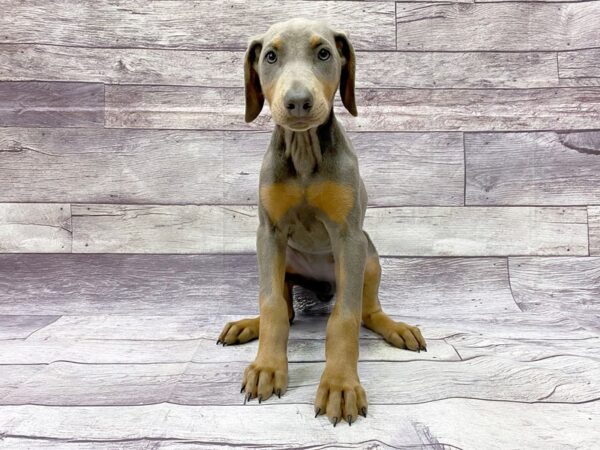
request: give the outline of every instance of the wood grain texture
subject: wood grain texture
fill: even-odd
[[[600,110],[600,90],[592,88],[577,88],[499,89],[359,89],[356,94],[359,116],[354,118],[344,111],[340,101],[335,102],[335,111],[346,128],[355,131],[451,131],[538,130],[562,128],[597,129]],[[268,108],[251,124],[244,124],[244,97],[242,88],[214,88],[163,86],[111,86],[106,86],[106,126],[116,128],[149,128],[246,130],[253,129],[272,130],[272,125]]]
[[[600,206],[589,206],[588,209],[589,231],[589,245],[590,255],[596,255],[600,256]]]
[[[232,346],[225,351],[223,347],[215,345],[216,338],[210,339],[167,341],[101,340],[0,341],[0,365],[39,364],[50,364],[60,361],[81,364],[162,364],[185,363],[192,361],[196,363],[211,363],[220,362],[224,364],[234,361],[252,361],[256,355],[258,341],[253,341],[246,345]],[[408,361],[419,360],[460,361],[460,358],[452,346],[441,340],[429,340],[427,352],[416,353],[405,351],[401,351],[382,340],[374,338],[364,339],[360,342],[361,361]],[[324,334],[314,339],[290,339],[288,343],[289,362],[325,361],[325,347]]]
[[[258,225],[257,206],[235,206],[231,207],[207,205],[167,206],[139,205],[78,204],[72,206],[72,219],[74,230],[73,251],[79,253],[216,253],[249,252],[256,248],[256,229]]]
[[[395,208],[372,208],[367,211],[364,228],[372,237],[380,254],[391,256],[494,256],[517,255],[588,255],[587,211],[582,207],[468,207],[399,207]],[[74,234],[73,251],[79,253],[216,253],[231,252],[246,253],[255,251],[255,234],[258,223],[256,207],[243,205],[231,207],[219,206],[85,205],[72,205]]]
[[[222,87],[243,87],[243,51],[212,50],[198,51],[148,49],[94,48],[64,47],[47,45],[0,45],[0,80],[15,81],[27,81],[34,80],[57,81],[101,82],[109,84],[141,84]],[[356,56],[357,72],[356,87],[435,88],[524,88],[557,86],[556,56],[554,52],[500,53],[460,52],[454,53],[429,52],[425,53],[399,52],[357,51]]]
[[[600,131],[589,132],[500,133],[469,133],[464,136],[467,168],[466,204],[505,205],[580,205],[600,203]]]
[[[152,342],[159,341],[184,341],[204,339],[214,343],[227,322],[258,314],[258,304],[254,312],[229,315],[223,315],[207,313],[203,308],[185,315],[160,315],[161,307],[156,307],[154,311],[125,314],[128,308],[118,308],[115,314],[104,314],[91,311],[85,315],[76,315],[64,316],[31,336],[30,341],[65,340],[131,340]],[[431,310],[426,314],[415,316],[399,313],[403,305],[386,309],[394,320],[403,321],[420,326],[428,340],[440,340],[464,333],[498,339],[544,340],[549,338],[566,340],[594,338],[598,336],[598,332],[582,327],[578,321],[557,312],[546,311],[542,314],[531,312],[488,313],[482,308],[460,317],[450,316],[444,311]],[[298,311],[297,317],[290,330],[290,339],[323,339],[325,332],[328,315],[308,316]],[[365,328],[361,328],[361,340],[380,340],[381,338]],[[29,305],[24,302],[24,311]],[[74,310],[74,314],[80,311]]]
[[[69,204],[34,204],[0,203],[0,253],[30,252],[55,252],[62,253],[71,251],[72,239],[71,212]]]
[[[600,327],[600,261],[600,257],[580,258],[564,258],[509,258],[511,278],[511,283],[514,296],[521,309],[534,311],[557,310],[572,313],[580,313],[594,321]]]
[[[31,336],[36,332],[56,321],[61,317],[59,316],[45,315],[0,315],[0,340],[16,340],[25,339]],[[8,281],[3,279],[0,284],[3,288],[7,287],[3,284]],[[4,270],[6,266],[0,265]]]
[[[433,51],[440,50],[492,50],[515,51],[574,50],[598,46],[600,42],[600,29],[596,26],[600,19],[600,4],[596,1],[580,3],[531,3],[527,2],[503,3],[446,4],[408,3],[401,2],[397,4],[397,50],[406,50]]]
[[[153,316],[187,315],[258,314],[258,267],[255,255],[79,255],[0,255],[0,285],[7,295],[7,300],[0,301],[0,314],[93,315],[113,314],[126,315],[140,314]],[[519,311],[511,296],[505,259],[493,258],[382,258],[381,301],[387,312],[395,315],[416,316],[427,316],[438,310],[441,316],[468,316],[480,314],[492,315]],[[34,336],[47,336],[48,330],[42,330]],[[44,292],[44,299],[40,302],[40,292]],[[17,303],[8,298],[19,298]]]
[[[258,178],[261,162],[270,140],[270,133],[252,132],[74,129],[56,129],[9,128],[0,130],[0,183],[4,188],[0,194],[0,201],[38,202],[42,201],[177,204],[257,204]],[[359,158],[360,169],[369,193],[369,204],[379,206],[416,205],[437,205],[458,206],[463,204],[463,139],[460,133],[353,133],[349,135]]]
[[[40,82],[30,81],[32,82],[0,82],[0,126],[23,126],[58,127],[102,127],[104,123],[104,88],[102,84],[80,83],[62,83]]]
[[[559,79],[560,85],[569,86],[600,86],[600,48],[590,49],[558,53],[558,59]]]
[[[459,397],[501,401],[579,403],[596,399],[600,396],[600,388],[595,381],[600,377],[600,362],[590,358],[570,356],[559,356],[528,362],[482,356],[464,361],[420,361],[382,362],[360,361],[359,372],[364,388],[369,394],[370,405],[383,404],[421,403]],[[51,406],[117,406],[153,404],[166,402],[188,405],[241,405],[243,400],[239,390],[241,375],[249,361],[220,363],[122,364],[77,364],[58,361],[47,366],[0,399],[2,405],[33,404]],[[286,395],[272,403],[294,404],[312,402],[316,386],[324,367],[324,362],[289,363],[289,386]],[[402,382],[398,383],[398,373],[402,373]]]
[[[154,3],[95,1],[88,0],[79,2],[76,9],[69,0],[52,1],[44,0],[37,3],[35,8],[8,0],[1,0],[0,9],[12,12],[0,19],[0,27],[3,31],[3,42],[8,44],[27,43],[91,47],[129,47],[187,49],[245,49],[249,37],[264,32],[273,23],[299,16],[327,20],[333,27],[351,30],[355,48],[395,50],[394,2],[378,2],[368,3],[344,1],[328,2],[285,1],[285,7],[278,1],[240,0],[230,0],[219,2],[174,0]],[[65,23],[70,23],[70,27],[61,27]]]
[[[0,408],[0,429],[4,435],[4,442],[15,447],[44,448],[54,445],[70,448],[75,445],[127,448],[143,445],[173,448],[192,445],[196,448],[213,449],[226,443],[239,447],[269,447],[275,449],[306,446],[333,448],[342,445],[349,448],[436,448],[480,449],[482,445],[493,450],[512,450],[537,447],[542,440],[549,448],[595,448],[599,433],[592,425],[600,416],[600,406],[595,402],[579,405],[551,404],[526,404],[503,402],[488,402],[471,399],[450,399],[438,402],[410,405],[371,405],[368,419],[360,418],[355,427],[339,426],[334,430],[323,418],[315,421],[312,404],[288,405],[203,406],[199,407],[168,405],[113,407],[73,407],[12,406]],[[290,426],[290,420],[301,420],[301,427]],[[497,428],[499,416],[507,427],[501,430]],[[231,433],[231,423],[236,424],[237,433]],[[265,422],[269,424],[269,435],[264,432]]]
[[[387,255],[420,256],[461,255],[465,256],[540,255],[587,255],[587,224],[585,208],[529,207],[517,207],[421,208],[408,207],[404,208],[373,208],[368,210],[365,226],[381,254]]]

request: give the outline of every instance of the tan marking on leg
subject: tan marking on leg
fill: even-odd
[[[270,185],[261,186],[260,191],[260,200],[272,221],[276,223],[288,212],[290,208],[297,206],[303,199],[303,191],[300,186],[290,183],[274,183]]]
[[[308,187],[306,192],[308,203],[324,212],[331,220],[341,225],[344,223],[354,204],[354,190],[349,186],[330,181],[325,181],[312,184]]]
[[[363,289],[362,314],[362,320],[365,327],[381,335],[386,341],[395,346],[401,348],[408,348],[409,350],[418,351],[426,349],[426,343],[417,327],[411,326],[402,322],[396,322],[389,317],[382,309],[378,297],[378,293],[381,276],[381,268],[378,255],[373,252],[368,256],[365,269]]]

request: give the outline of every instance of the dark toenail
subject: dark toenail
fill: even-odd
[[[350,427],[352,423],[352,416],[350,415],[348,415],[348,421]]]
[[[315,415],[315,418],[319,416],[317,415],[319,415],[321,411],[320,408],[318,408]]]
[[[262,402],[262,396],[259,396],[258,399],[259,404],[263,403]]]
[[[334,422],[333,426],[336,427],[338,420],[338,418],[336,417],[334,417]]]
[[[362,407],[361,410],[361,412],[364,418],[365,417],[366,419],[367,415],[367,411],[366,407]]]

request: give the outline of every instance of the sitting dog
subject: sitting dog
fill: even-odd
[[[418,328],[393,320],[383,312],[378,297],[381,271],[378,254],[363,225],[367,202],[365,186],[359,174],[358,161],[348,138],[333,112],[333,100],[339,85],[342,103],[352,115],[357,116],[354,91],[355,73],[355,52],[346,35],[331,29],[324,22],[295,19],[271,26],[265,34],[251,39],[245,57],[245,121],[252,122],[262,110],[265,98],[269,103],[275,127],[260,170],[257,242],[257,253],[259,268],[259,317],[227,323],[217,341],[223,345],[242,344],[258,337],[259,341],[257,356],[244,372],[242,387],[246,401],[257,397],[260,403],[275,394],[280,397],[286,390],[288,381],[287,341],[294,314],[292,299],[292,285],[330,286],[337,296],[326,329],[326,363],[316,395],[315,414],[325,413],[334,426],[343,419],[352,424],[359,414],[367,416],[367,397],[360,383],[357,368],[361,320],[365,327],[377,333],[394,346],[415,351],[426,350],[426,343]]]

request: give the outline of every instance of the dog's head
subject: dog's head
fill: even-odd
[[[338,85],[344,106],[352,115],[357,116],[354,91],[355,69],[355,56],[353,47],[344,33],[333,30],[323,22],[304,19],[294,19],[275,24],[264,34],[251,39],[245,58],[245,92],[246,102],[245,121],[251,123],[261,112],[265,97],[270,106],[274,122],[286,128],[296,131],[306,130],[324,123],[328,118],[333,105],[333,101]]]

